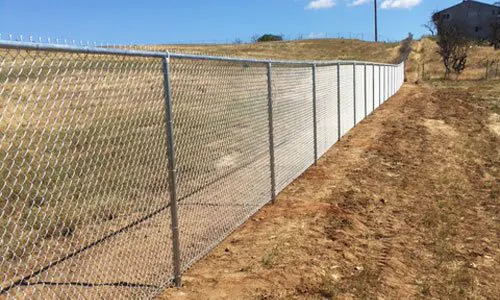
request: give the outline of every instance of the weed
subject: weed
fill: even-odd
[[[269,268],[271,267],[274,259],[275,255],[274,251],[269,251],[271,252],[267,252],[262,260],[262,263],[264,267]]]

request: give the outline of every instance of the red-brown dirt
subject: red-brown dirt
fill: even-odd
[[[268,205],[184,274],[182,288],[168,289],[161,299],[396,299],[419,298],[452,299],[500,299],[500,151],[500,137],[496,132],[500,102],[500,82],[461,82],[460,87],[447,84],[405,85],[401,91],[355,128],[329,151],[320,161],[280,194],[275,205]]]

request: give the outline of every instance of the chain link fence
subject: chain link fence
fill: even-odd
[[[0,40],[0,298],[151,298],[172,283],[180,284],[180,275],[286,187],[309,167],[346,133],[398,90],[404,80],[404,64],[388,65],[359,62],[291,62],[236,59],[93,47],[83,47]]]

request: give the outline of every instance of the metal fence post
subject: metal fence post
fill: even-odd
[[[394,92],[394,67],[391,66],[391,93],[393,96]]]
[[[338,125],[338,140],[342,139],[341,138],[341,115],[340,102],[341,93],[340,89],[341,89],[340,83],[341,85],[340,74],[340,63],[337,63],[337,113],[338,121],[337,119]]]
[[[388,82],[387,78],[388,80],[387,74],[388,74],[387,70],[387,66],[384,66],[384,104],[387,99],[388,91]]]
[[[353,104],[354,110],[354,125],[358,124],[357,123],[356,108],[357,103],[356,82],[356,63],[353,63],[353,98],[354,106]]]
[[[378,106],[380,106],[382,99],[382,66],[378,66],[379,74],[379,83],[378,81],[379,89],[379,93]]]
[[[373,94],[372,101],[372,113],[375,109],[375,64],[372,64],[372,96]]]
[[[276,199],[276,195],[275,172],[275,164],[274,141],[274,131],[273,112],[273,108],[272,85],[272,66],[271,62],[267,62],[267,74],[268,96],[268,112],[269,142],[270,160],[271,194],[271,201],[274,205]]]
[[[392,86],[393,88],[392,79],[392,67],[388,67],[388,75],[389,87],[388,96],[392,96]]]
[[[164,97],[165,102],[167,145],[169,186],[172,234],[172,241],[174,282],[177,287],[181,287],[180,248],[179,236],[178,213],[176,186],[176,174],[175,151],[174,142],[173,121],[172,108],[171,93],[170,70],[170,56],[166,56],[162,58],[162,62],[164,82]]]
[[[391,95],[392,97],[392,67],[387,67],[388,71],[388,99]]]
[[[390,73],[391,90],[390,88],[391,91],[391,97],[394,93],[394,69],[391,65],[390,70],[391,72]]]
[[[396,67],[393,67],[393,94],[395,94],[397,90],[396,87],[396,71],[397,71]]]
[[[392,67],[389,66],[388,69],[388,99],[391,95],[392,97]]]
[[[314,139],[314,150],[315,166],[317,163],[318,157],[317,136],[318,135],[317,128],[317,102],[316,81],[316,64],[312,64],[312,71],[313,91],[313,119],[314,125],[313,129]]]
[[[388,99],[391,95],[391,69],[388,65],[387,70],[387,97]]]
[[[382,69],[383,85],[382,84],[383,90],[381,91],[383,91],[381,103],[382,105],[385,101],[386,97],[386,66],[383,66]]]
[[[365,119],[367,115],[367,100],[368,102],[367,95],[367,65],[368,64],[364,63],[364,101]]]

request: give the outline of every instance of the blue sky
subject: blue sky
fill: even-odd
[[[254,34],[271,33],[280,33],[288,37],[328,36],[349,35],[361,37],[361,35],[373,37],[373,0],[169,0],[138,0],[132,1],[100,0],[0,0],[0,33],[7,34],[42,37],[63,38],[95,42],[112,43],[168,43],[231,42],[238,38],[247,42]],[[399,40],[411,32],[418,36],[426,31],[421,25],[426,22],[433,11],[461,2],[461,0],[379,0],[379,33],[382,39]]]

